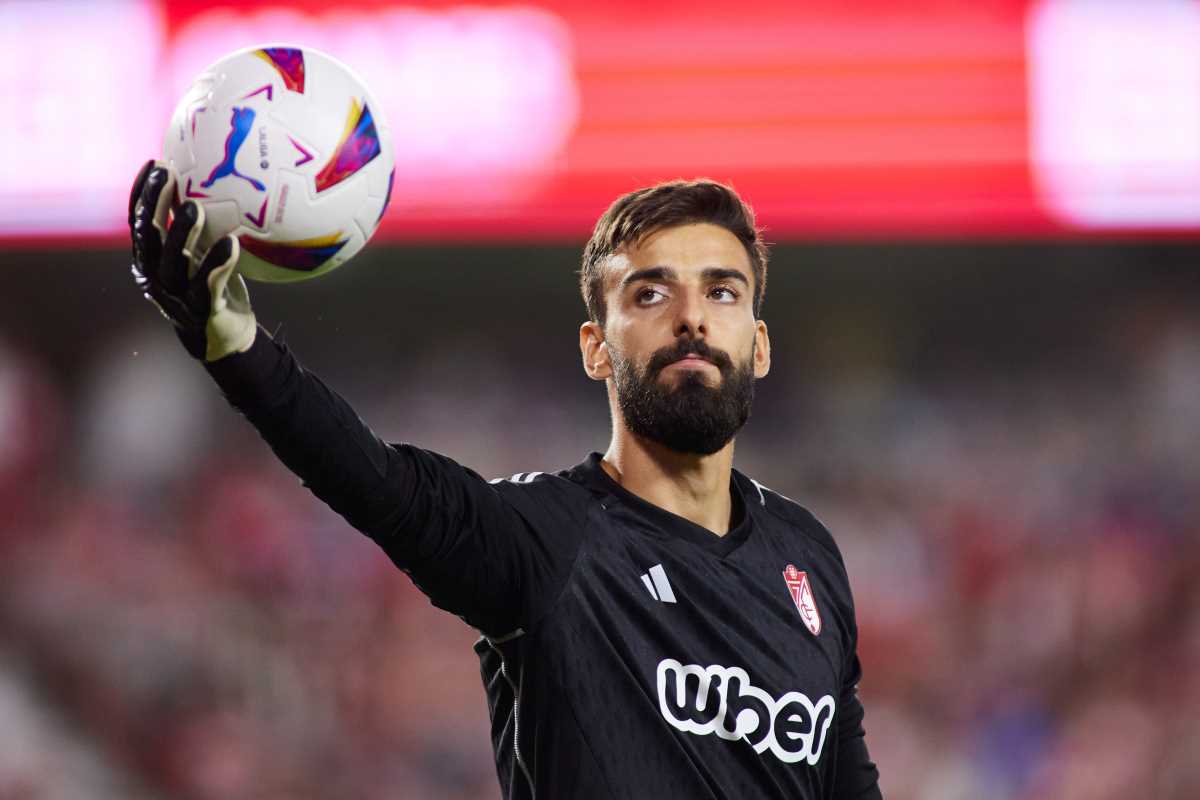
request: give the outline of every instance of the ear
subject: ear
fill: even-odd
[[[770,342],[766,323],[761,320],[756,320],[754,360],[754,378],[763,378],[768,374],[770,367]]]
[[[580,348],[584,371],[590,379],[599,381],[605,380],[612,375],[612,371],[603,329],[600,325],[591,321],[582,324],[580,330]]]

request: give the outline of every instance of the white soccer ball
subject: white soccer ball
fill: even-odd
[[[360,78],[339,61],[314,49],[284,44],[244,49],[222,58],[199,75],[177,106],[165,135],[164,158],[178,175],[177,201],[195,200],[205,207],[206,222],[200,245],[206,247],[229,232],[237,236],[242,246],[238,270],[249,279],[274,282],[306,280],[341,266],[367,243],[386,210],[394,178],[392,138],[379,104]]]

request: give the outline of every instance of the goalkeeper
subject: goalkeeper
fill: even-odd
[[[134,276],[138,286],[172,323],[181,342],[304,485],[379,546],[436,605],[461,617],[482,634],[475,646],[488,696],[496,765],[504,798],[788,798],[879,798],[878,774],[865,745],[854,607],[845,566],[832,536],[806,509],[732,468],[734,437],[749,417],[755,382],[770,370],[770,343],[760,311],[765,289],[767,254],[749,209],[730,188],[710,181],[671,182],[626,194],[602,215],[584,252],[581,286],[589,318],[578,330],[583,369],[607,388],[613,432],[608,451],[556,472],[533,471],[490,482],[444,456],[408,444],[381,442],[346,403],[258,325],[236,265],[240,248],[232,235],[197,253],[204,209],[189,201],[170,216],[175,177],[152,161],[140,171],[129,200]]]

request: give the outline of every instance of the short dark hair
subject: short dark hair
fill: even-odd
[[[707,179],[676,180],[633,191],[617,199],[600,218],[584,250],[580,275],[580,287],[590,320],[604,326],[606,318],[602,267],[606,260],[627,244],[636,244],[652,233],[666,228],[693,223],[711,223],[727,229],[741,241],[750,259],[754,281],[754,315],[758,319],[765,293],[768,249],[756,225],[752,209],[727,185]]]

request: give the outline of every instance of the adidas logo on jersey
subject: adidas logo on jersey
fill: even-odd
[[[657,564],[640,576],[643,583],[653,598],[665,603],[676,603],[675,596],[661,564]]]
[[[804,693],[791,691],[776,700],[763,690],[752,685],[746,671],[738,667],[685,665],[673,659],[663,659],[657,666],[657,687],[661,714],[667,722],[680,731],[698,735],[712,734],[729,741],[745,739],[759,755],[768,750],[781,761],[788,763],[806,762],[814,766],[819,760],[836,705],[831,695],[824,695],[815,704]]]

